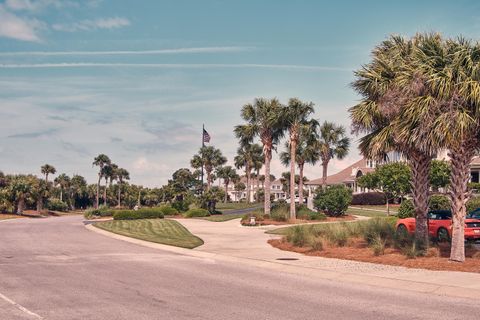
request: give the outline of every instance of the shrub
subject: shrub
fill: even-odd
[[[408,199],[404,199],[399,207],[397,216],[402,219],[404,219],[403,218],[414,217],[415,213],[414,206],[412,201]]]
[[[386,240],[377,235],[373,240],[371,246],[372,249],[375,256],[384,255],[385,252]]]
[[[344,215],[352,199],[352,191],[346,187],[342,185],[337,185],[335,186],[331,186],[326,189],[320,188],[315,197],[314,202],[315,207],[319,210],[324,211],[327,215],[334,216],[339,216]]]
[[[297,207],[297,218],[305,220],[323,220],[327,219],[326,215],[320,212],[309,210],[305,205],[301,205]]]
[[[265,217],[261,211],[253,211],[255,212],[248,213],[243,216],[241,220],[241,224],[244,225],[250,225],[250,217],[254,216],[257,224],[262,222],[263,220],[264,222]]]
[[[178,210],[170,206],[166,205],[160,207],[159,208],[165,216],[169,215],[174,215],[178,214]]]
[[[281,204],[283,205],[278,205],[273,208],[270,213],[270,216],[272,220],[277,221],[287,221],[289,216],[289,207],[286,205],[285,205]]]
[[[199,208],[195,209],[191,209],[184,213],[183,215],[185,218],[200,217],[205,217],[210,216],[210,214],[207,210]]]
[[[322,251],[324,248],[324,241],[322,238],[318,237],[312,237],[309,242],[309,244],[312,248],[312,250],[317,251]]]
[[[185,212],[188,210],[191,203],[190,201],[183,200],[181,201],[174,201],[171,206],[179,212]]]
[[[444,195],[433,195],[430,197],[429,204],[429,210],[449,210],[451,209],[451,205],[449,199]]]
[[[337,246],[342,247],[346,245],[350,236],[351,236],[348,232],[348,231],[343,224],[340,224],[333,227],[332,227],[328,230],[327,237],[330,243]]]
[[[352,198],[351,204],[354,205],[383,205],[386,203],[386,199],[384,193],[378,192],[366,192],[368,193],[364,193],[354,194]]]
[[[363,235],[364,240],[370,245],[372,245],[377,237],[389,243],[393,243],[394,239],[395,239],[396,233],[395,227],[393,223],[386,219],[379,218],[375,218],[367,221],[364,226]]]
[[[480,197],[473,197],[467,202],[466,207],[467,205],[467,212],[473,211],[474,210],[478,208],[480,208]]]
[[[97,209],[94,209],[92,208],[85,211],[84,216],[84,217],[88,219],[96,217],[105,217],[112,216],[113,214],[113,210],[105,206],[101,206]]]
[[[164,217],[164,215],[161,209],[159,208],[141,208],[143,209],[135,210],[117,210],[113,215],[114,220],[126,220],[147,219],[155,219],[160,218],[160,219]]]
[[[48,210],[64,212],[68,211],[68,205],[64,202],[58,199],[50,199],[47,203],[46,207],[47,207]]]
[[[291,243],[295,246],[302,247],[307,243],[308,238],[307,233],[305,229],[305,227],[299,226],[294,226],[287,235],[287,241]]]

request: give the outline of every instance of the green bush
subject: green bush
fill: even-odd
[[[473,197],[467,202],[466,207],[467,205],[467,212],[470,212],[478,208],[480,208],[480,197]]]
[[[112,216],[113,214],[113,210],[105,206],[101,206],[97,209],[94,209],[92,208],[85,211],[84,216],[84,217],[88,219],[96,217],[105,217]]]
[[[68,205],[64,202],[58,199],[51,199],[47,202],[46,207],[48,210],[64,212],[68,211]]]
[[[183,200],[181,201],[174,201],[171,206],[179,212],[185,212],[189,210],[189,207],[191,203],[190,201]]]
[[[367,193],[362,193],[354,194],[352,197],[351,205],[382,205],[386,204],[386,201],[385,194],[380,192],[365,192]]]
[[[314,204],[317,209],[322,211],[331,216],[340,216],[345,214],[352,199],[352,191],[346,187],[342,185],[329,186],[325,191],[323,188],[319,188],[314,200]]]
[[[443,195],[433,195],[430,197],[429,204],[429,210],[450,210],[451,206],[450,201],[447,196]]]
[[[141,208],[143,209],[135,210],[117,210],[113,215],[114,220],[126,220],[147,219],[151,219],[164,218],[164,215],[160,208]]]
[[[404,199],[399,207],[397,216],[402,219],[404,218],[413,217],[414,217],[415,213],[413,202],[409,199]]]
[[[166,205],[158,207],[165,216],[169,216],[178,214],[178,210],[170,206]]]
[[[383,240],[390,244],[393,244],[395,237],[396,233],[395,224],[391,222],[391,220],[380,218],[370,219],[364,226],[363,235],[364,240],[370,245],[372,245],[378,237]]]
[[[307,207],[303,205],[298,207],[297,212],[297,217],[298,219],[309,220],[323,220],[327,219],[326,215],[320,212],[313,211],[307,208]]]
[[[199,209],[191,209],[184,213],[183,215],[185,218],[200,217],[205,217],[210,216],[210,212],[209,214],[208,210],[197,208]]]
[[[306,245],[309,239],[307,232],[305,227],[299,226],[294,226],[287,235],[287,241],[291,243],[295,246],[302,247]]]
[[[282,204],[280,205],[274,206],[270,213],[270,218],[275,221],[287,221],[289,217],[289,206],[286,204]]]
[[[376,236],[373,240],[371,244],[371,247],[375,256],[384,255],[385,251],[386,244],[386,240],[381,238],[380,236]]]

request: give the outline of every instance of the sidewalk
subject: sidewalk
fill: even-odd
[[[260,265],[272,267],[276,266],[283,271],[303,274],[314,275],[324,278],[335,279],[379,286],[448,295],[468,297],[480,297],[480,274],[460,272],[423,270],[353,261],[306,256],[301,254],[285,251],[274,248],[267,243],[268,239],[279,237],[275,235],[266,234],[265,231],[277,228],[279,226],[251,227],[244,227],[239,224],[239,220],[232,220],[225,222],[214,222],[198,219],[179,219],[177,220],[193,233],[203,239],[205,244],[193,250],[218,255],[256,261]],[[297,260],[276,260],[278,259],[299,259]]]

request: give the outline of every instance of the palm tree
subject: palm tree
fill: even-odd
[[[296,150],[296,160],[299,171],[299,203],[302,204],[304,203],[303,189],[304,175],[304,168],[305,164],[315,165],[320,158],[320,154],[317,142],[316,131],[317,125],[311,124],[302,126],[300,131],[299,138]],[[280,154],[280,159],[283,165],[287,166],[290,165],[291,153],[290,143],[286,141],[285,146],[285,151]]]
[[[125,179],[126,180],[130,180],[130,176],[128,171],[126,169],[122,168],[116,168],[115,173],[115,175],[118,181],[118,207],[121,207],[121,190]]]
[[[70,177],[64,173],[62,173],[62,174],[55,178],[54,183],[59,187],[60,191],[60,201],[63,201],[63,195],[66,189],[67,190],[69,188],[70,184]]]
[[[237,154],[234,158],[234,164],[237,169],[245,168],[246,183],[247,197],[247,202],[250,202],[251,196],[251,173],[252,169],[258,167],[258,162],[263,158],[262,151],[262,147],[257,144],[251,144],[240,138],[240,146],[237,150]]]
[[[433,112],[428,100],[420,98],[428,88],[426,79],[418,74],[419,68],[419,48],[426,42],[422,36],[418,36],[411,40],[396,36],[392,36],[373,50],[373,60],[367,65],[355,73],[356,79],[351,86],[363,97],[360,103],[350,109],[354,132],[367,134],[360,141],[360,149],[363,155],[368,158],[382,160],[386,159],[388,152],[394,151],[404,155],[407,159],[412,171],[412,193],[415,210],[416,223],[415,236],[416,248],[421,251],[425,250],[428,245],[428,231],[427,218],[429,195],[429,170],[432,157],[438,150],[432,141],[426,134],[414,135],[408,128],[415,124],[430,131],[433,117],[429,118]],[[422,115],[423,119],[418,118],[418,114]]]
[[[48,178],[49,174],[55,174],[56,172],[56,168],[54,166],[47,164],[46,164],[41,167],[41,173],[44,174],[45,178],[45,182],[47,183],[48,186]]]
[[[254,138],[258,136],[263,146],[263,153],[265,158],[264,169],[265,176],[270,177],[270,165],[272,157],[272,150],[279,140],[283,137],[285,129],[281,120],[280,115],[283,110],[281,103],[275,98],[271,100],[260,98],[254,100],[253,104],[247,104],[242,107],[241,115],[247,124],[236,126],[234,130],[237,137],[243,137],[249,143],[253,142]],[[265,185],[264,214],[270,214],[270,180],[266,178]]]
[[[290,160],[290,186],[292,186],[290,189],[290,219],[296,219],[295,192],[294,183],[295,177],[296,155],[301,127],[310,123],[315,123],[316,121],[309,118],[314,112],[314,104],[311,102],[307,103],[295,98],[291,98],[288,103],[283,109],[281,116],[283,124],[289,131]]]
[[[195,169],[204,168],[207,175],[207,191],[209,190],[213,181],[213,177],[212,174],[214,169],[224,164],[228,161],[222,154],[220,150],[215,148],[212,146],[204,146],[199,150],[198,154],[194,155],[191,161],[191,166]]]
[[[94,158],[94,160],[93,165],[99,167],[98,178],[96,194],[96,199],[95,208],[97,208],[98,210],[99,205],[99,201],[100,183],[103,176],[103,175],[102,171],[104,167],[111,164],[111,160],[108,156],[104,154],[101,154]]]
[[[321,164],[323,169],[322,178],[322,187],[326,188],[327,184],[328,166],[330,159],[336,158],[340,160],[344,158],[348,154],[350,143],[350,139],[345,136],[345,128],[330,122],[325,121],[319,128],[319,137],[318,144],[320,151]]]
[[[216,172],[218,177],[223,180],[223,181],[225,188],[225,195],[224,202],[227,203],[228,197],[228,189],[230,182],[235,180],[239,177],[237,173],[233,167],[229,166],[224,166],[226,167],[219,167]]]
[[[110,179],[110,186],[115,177],[115,169],[119,167],[114,163],[110,163],[110,164],[103,167],[101,171],[102,175],[102,176],[105,180],[105,185],[103,199],[104,197],[104,206],[107,206],[107,194],[108,182]]]

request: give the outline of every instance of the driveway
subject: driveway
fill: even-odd
[[[0,319],[224,319],[449,319],[478,319],[480,308],[477,300],[435,296],[394,289],[384,289],[362,284],[355,284],[315,278],[308,275],[299,275],[257,267],[209,258],[194,257],[146,247],[110,238],[87,230],[83,225],[83,218],[78,216],[41,219],[19,219],[0,223]]]

